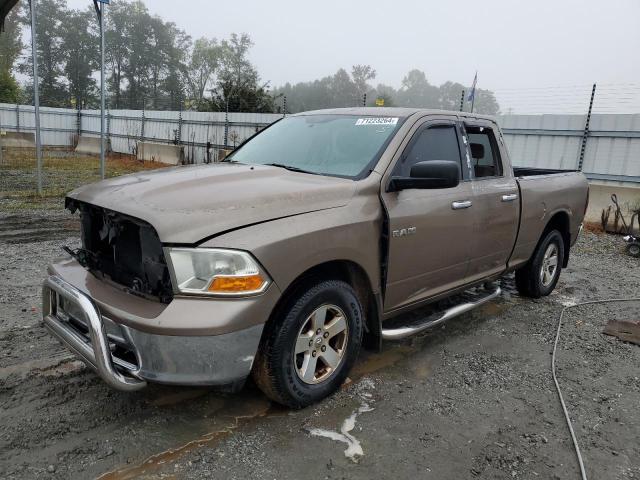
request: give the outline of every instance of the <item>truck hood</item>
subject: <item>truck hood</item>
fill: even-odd
[[[194,244],[226,231],[275,219],[347,205],[355,190],[354,182],[346,179],[294,172],[278,167],[222,163],[220,164],[178,167],[137,173],[106,180],[79,188],[68,194],[68,198],[88,203],[144,220],[154,227],[163,243]]]

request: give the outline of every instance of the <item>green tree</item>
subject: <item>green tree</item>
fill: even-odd
[[[469,89],[465,89],[463,85],[455,82],[447,81],[440,86],[438,90],[438,108],[445,110],[452,110],[456,111],[460,109],[460,102],[463,88],[465,91],[465,100],[468,95]]]
[[[376,106],[376,99],[382,99],[385,107],[390,107],[397,106],[395,102],[397,95],[397,91],[391,86],[379,84],[368,98],[367,106]]]
[[[72,10],[67,13],[67,18],[61,25],[61,41],[60,48],[63,60],[63,72],[67,83],[71,106],[77,108],[85,108],[98,105],[98,88],[93,73],[100,69],[99,58],[99,35],[95,13],[92,6],[84,11]]]
[[[63,24],[67,19],[70,13],[67,9],[65,0],[39,0],[38,4],[37,27],[37,43],[38,67],[40,79],[39,87],[41,104],[45,106],[60,107],[68,106],[68,93],[64,81],[64,53],[62,49],[62,38]],[[33,69],[31,55],[20,65],[20,71],[33,79]],[[23,22],[29,24],[30,20],[28,9],[24,8]],[[33,90],[30,85],[26,90],[30,100],[33,101]]]
[[[361,96],[366,93],[370,93],[372,91],[371,87],[367,81],[372,80],[376,78],[376,72],[371,65],[354,65],[352,68],[351,77],[357,91]]]
[[[186,91],[186,81],[188,77],[186,61],[191,48],[191,38],[172,22],[166,22],[161,18],[150,14],[145,4],[139,0],[134,2],[118,1],[109,10],[106,35],[108,62],[111,69],[109,83],[112,99],[111,105],[118,108],[180,109],[184,100]]]
[[[268,92],[268,83],[260,84],[260,79],[256,69],[247,57],[249,51],[253,44],[248,34],[239,35],[232,33],[229,39],[221,42],[222,53],[216,86],[212,93],[211,106],[218,110],[224,110],[228,107],[229,111],[242,112],[273,112],[275,108],[274,99]]]
[[[129,61],[130,47],[128,36],[130,30],[135,27],[131,22],[133,12],[134,8],[131,3],[125,2],[114,2],[108,9],[109,14],[106,17],[105,42],[109,47],[105,52],[106,60],[111,71],[108,81],[112,97],[111,107],[116,108],[124,108],[122,94],[124,76],[124,72],[127,67]]]
[[[189,95],[193,103],[193,108],[200,110],[204,108],[207,103],[205,99],[206,92],[212,89],[214,78],[222,59],[222,48],[215,39],[200,38],[195,41],[192,54],[189,61],[187,79]]]
[[[188,93],[188,80],[189,76],[188,61],[189,53],[192,49],[192,39],[185,32],[178,28],[172,23],[165,24],[167,41],[165,45],[165,49],[166,73],[161,85],[163,94],[166,98],[165,104],[169,109],[174,110],[182,109]]]
[[[14,10],[5,21],[5,29],[0,35],[0,102],[17,103],[20,101],[20,88],[13,74],[14,69],[17,60],[23,48],[21,37],[21,30],[18,15],[18,11]]]
[[[363,101],[363,94],[367,94],[370,103],[375,96],[375,90],[369,85],[368,81],[374,79],[377,73],[370,65],[354,65],[350,74],[344,69],[339,69],[334,75],[325,77],[311,82],[301,82],[294,85],[289,84],[273,90],[276,96],[286,96],[288,112],[296,112],[326,108],[347,107],[361,106]]]
[[[403,78],[400,90],[397,93],[397,102],[398,106],[406,107],[439,108],[438,97],[438,87],[430,84],[427,79],[426,74],[422,71],[415,69],[408,72],[406,76]]]

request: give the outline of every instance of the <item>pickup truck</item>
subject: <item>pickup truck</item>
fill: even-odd
[[[416,334],[500,295],[499,277],[514,271],[519,294],[535,298],[551,293],[577,239],[588,201],[588,183],[580,172],[512,167],[499,125],[490,117],[467,113],[405,108],[357,108],[314,111],[285,117],[249,139],[222,162],[132,174],[81,187],[66,196],[66,208],[80,214],[82,246],[50,264],[43,288],[43,324],[113,388],[132,391],[152,382],[177,385],[210,385],[237,390],[251,374],[259,387],[274,401],[297,409],[331,394],[344,382],[362,346],[379,348],[383,339],[397,339]],[[427,305],[443,305],[422,316],[398,314]]]

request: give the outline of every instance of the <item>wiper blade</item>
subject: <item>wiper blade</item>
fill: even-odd
[[[277,163],[269,163],[264,165],[278,167],[286,169],[290,171],[318,175],[318,174],[319,173],[306,170],[293,166]]]

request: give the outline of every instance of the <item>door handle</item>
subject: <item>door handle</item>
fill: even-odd
[[[468,208],[472,206],[472,201],[468,200],[464,200],[466,201],[456,201],[452,202],[451,207],[452,205],[452,209],[456,210],[460,209],[464,209]]]
[[[510,202],[516,200],[518,197],[518,195],[514,193],[515,194],[508,194],[502,195],[502,202]]]

